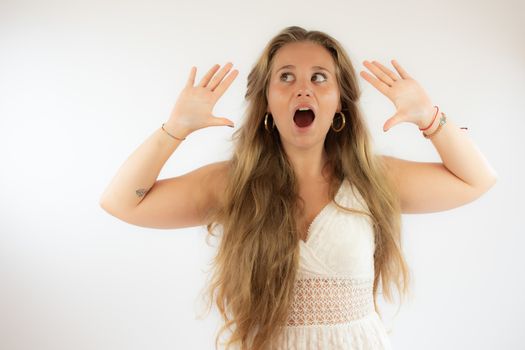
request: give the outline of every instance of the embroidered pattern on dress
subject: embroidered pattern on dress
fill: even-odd
[[[374,311],[373,294],[373,279],[369,278],[357,278],[337,276],[313,276],[315,277],[299,278],[295,281],[294,298],[286,326],[321,325],[332,325],[347,322],[361,318]]]

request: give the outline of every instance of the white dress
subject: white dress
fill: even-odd
[[[277,344],[277,350],[308,350],[319,349],[340,350],[344,349],[375,350],[392,349],[385,327],[374,308],[373,297],[374,262],[373,258],[375,247],[373,229],[370,217],[342,211],[331,201],[315,218],[309,227],[306,241],[300,241],[300,264],[294,292],[294,299],[287,325]],[[345,178],[336,195],[336,201],[343,206],[363,210],[369,212],[366,203],[357,189]]]

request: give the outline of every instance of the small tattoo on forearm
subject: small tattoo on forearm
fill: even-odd
[[[136,190],[136,193],[138,197],[142,197],[146,195],[145,194],[149,191],[148,190],[141,188],[143,189],[140,189]]]

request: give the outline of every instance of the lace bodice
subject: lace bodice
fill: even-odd
[[[350,277],[326,276],[327,277],[315,276],[301,278],[296,281],[294,298],[288,322],[288,326],[309,325],[332,325],[347,322],[361,318],[374,311],[373,306],[372,290],[373,286],[373,279],[357,279]]]
[[[344,211],[331,202],[319,212],[310,225],[306,241],[300,240],[300,261],[294,288],[294,298],[289,312],[289,316],[277,349],[297,350],[322,349],[365,349],[382,350],[391,349],[388,337],[380,318],[375,311],[373,298],[374,258],[375,247],[373,226],[370,218],[364,215]],[[346,178],[342,183],[335,197],[336,202],[345,207],[359,209],[369,213],[366,203],[360,193]]]

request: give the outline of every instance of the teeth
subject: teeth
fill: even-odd
[[[302,111],[306,111],[311,109],[307,107],[302,107],[304,108],[300,108],[297,110]]]

